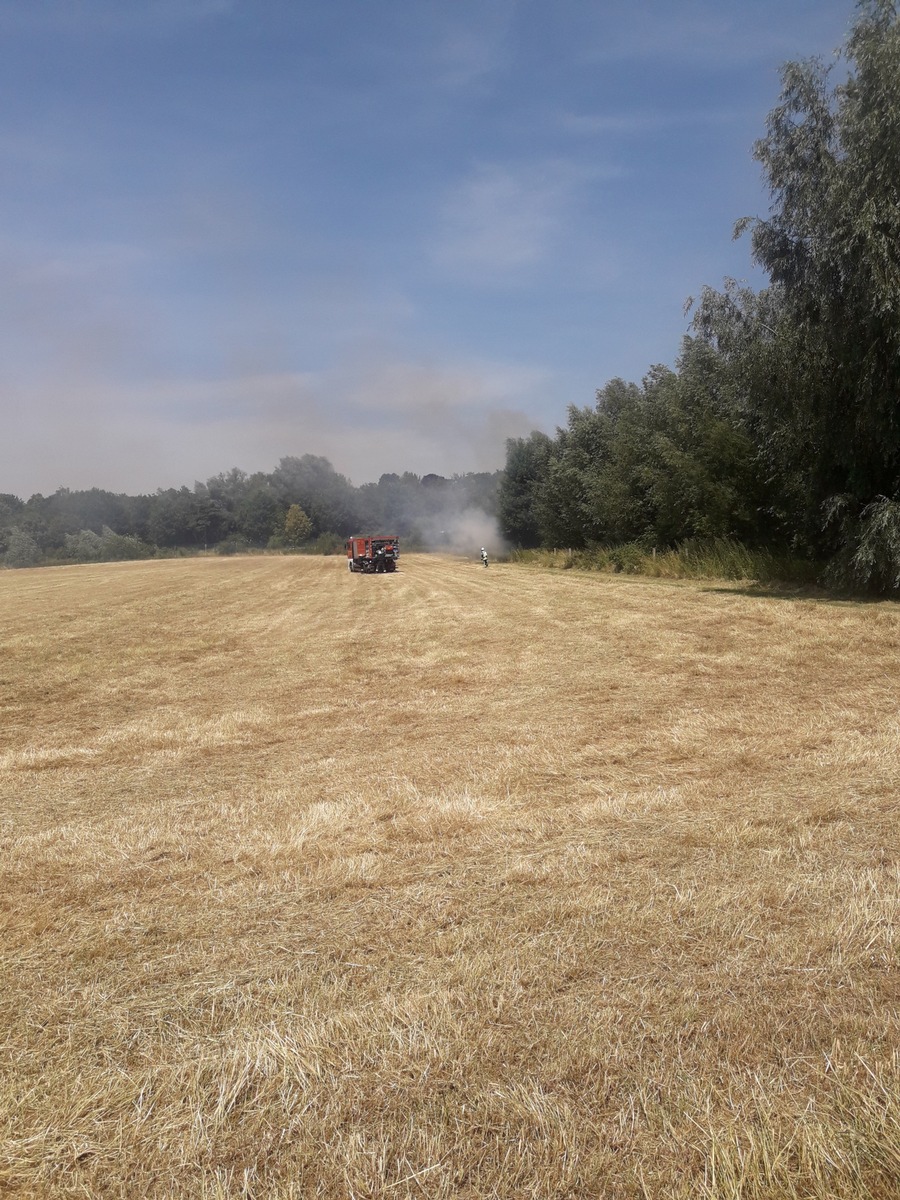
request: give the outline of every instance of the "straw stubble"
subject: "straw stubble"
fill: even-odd
[[[183,1197],[879,1197],[900,1196],[900,1124],[896,947],[900,617],[897,606],[820,603],[703,586],[407,556],[397,576],[352,577],[336,558],[201,559],[12,572],[0,575],[2,916],[0,950],[0,1191],[22,1196]]]

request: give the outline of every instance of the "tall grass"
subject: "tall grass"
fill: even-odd
[[[654,550],[636,542],[612,547],[593,547],[588,549],[518,550],[512,552],[511,561],[538,565],[553,569],[568,569],[645,575],[658,578],[740,580],[765,584],[792,584],[806,586],[815,584],[818,574],[816,565],[805,560],[774,554],[766,549],[752,549],[733,539],[718,538],[708,540],[694,539],[685,541],[672,550]]]

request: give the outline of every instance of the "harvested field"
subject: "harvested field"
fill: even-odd
[[[0,1194],[29,1197],[488,1198],[548,1200],[562,1197],[883,1198],[900,1196],[900,993],[896,936],[900,891],[900,608],[753,595],[733,589],[407,555],[397,576],[350,576],[339,558],[196,559],[0,573]]]

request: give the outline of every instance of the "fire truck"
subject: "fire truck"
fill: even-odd
[[[396,570],[399,557],[399,538],[395,536],[379,535],[360,535],[349,538],[346,543],[349,572],[374,573],[390,573]]]

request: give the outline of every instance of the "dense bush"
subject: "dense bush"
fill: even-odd
[[[41,549],[35,540],[27,533],[19,529],[13,529],[10,533],[4,558],[5,565],[10,568],[26,568],[38,565],[44,559]]]

